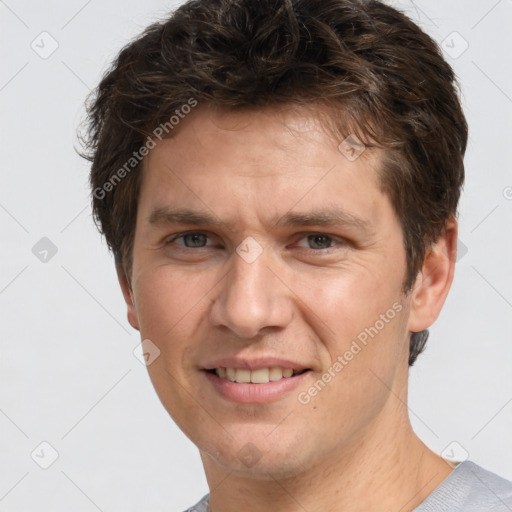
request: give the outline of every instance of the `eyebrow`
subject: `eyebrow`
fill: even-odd
[[[292,227],[297,226],[311,226],[315,225],[324,226],[342,226],[351,227],[360,231],[373,232],[371,224],[368,220],[358,217],[344,210],[335,208],[331,209],[326,209],[316,210],[309,212],[289,212],[281,217],[275,225]]]
[[[374,229],[369,221],[338,208],[331,208],[329,209],[322,209],[305,212],[289,212],[274,220],[272,225],[278,227],[319,226],[342,226],[365,232],[369,234],[374,233]],[[192,225],[225,226],[232,229],[234,224],[223,222],[217,217],[207,212],[203,212],[186,208],[178,208],[158,207],[152,211],[148,219],[150,225],[188,224]]]
[[[193,210],[186,208],[174,208],[160,207],[153,210],[148,219],[149,224],[154,225],[179,224],[206,225],[219,226],[224,224],[221,220],[208,213]]]

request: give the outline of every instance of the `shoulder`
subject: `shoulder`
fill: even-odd
[[[193,506],[189,508],[185,511],[183,512],[208,512],[209,498],[209,494],[207,494],[197,503]]]
[[[512,508],[512,482],[508,481],[470,461],[466,461],[459,464],[452,472],[427,498],[414,512],[482,512],[486,511],[493,512],[510,512]]]

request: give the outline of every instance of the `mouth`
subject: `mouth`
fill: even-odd
[[[307,383],[308,375],[312,373],[311,369],[294,369],[287,367],[270,366],[250,369],[246,368],[222,367],[204,369],[202,373],[213,390],[225,400],[242,404],[264,404],[274,402],[293,395],[293,391]]]
[[[207,373],[214,375],[220,379],[238,383],[265,384],[272,382],[276,382],[287,379],[300,375],[311,370],[307,369],[295,370],[291,368],[273,367],[254,369],[252,370],[244,368],[233,368],[221,367],[207,370]]]

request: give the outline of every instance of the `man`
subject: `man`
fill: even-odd
[[[457,206],[463,181],[467,126],[456,92],[454,74],[431,39],[401,13],[381,3],[344,0],[201,0],[185,4],[167,20],[152,26],[122,51],[89,104],[90,128],[88,143],[95,218],[114,254],[131,326],[140,331],[151,379],[166,411],[200,451],[211,493],[190,510],[216,512],[277,510],[282,511],[503,511],[512,509],[512,484],[468,461],[453,465],[433,452],[412,432],[406,405],[408,370],[424,347],[429,328],[438,316],[453,280],[457,234]]]

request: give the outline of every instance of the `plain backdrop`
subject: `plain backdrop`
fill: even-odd
[[[158,400],[143,364],[133,355],[140,338],[126,321],[125,306],[115,276],[113,260],[92,222],[87,181],[88,165],[75,154],[76,128],[83,116],[83,102],[119,49],[151,22],[165,16],[176,4],[160,0],[80,0],[39,2],[0,0],[1,67],[0,82],[1,163],[0,222],[3,237],[0,276],[1,335],[0,370],[0,512],[95,512],[182,511],[208,491],[197,450],[173,423]],[[466,161],[467,179],[460,207],[459,257],[454,283],[442,313],[432,329],[428,347],[410,373],[410,411],[414,429],[434,451],[455,457],[466,457],[512,480],[512,233],[512,188],[511,157],[512,135],[512,73],[510,68],[512,9],[511,0],[417,1],[393,2],[404,10],[441,44],[462,85],[463,102],[471,131]]]

